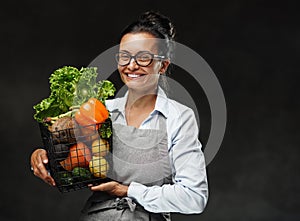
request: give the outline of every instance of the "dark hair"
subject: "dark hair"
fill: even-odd
[[[152,11],[148,11],[142,14],[141,14],[139,18],[124,29],[121,34],[120,39],[125,35],[129,33],[136,33],[145,32],[151,34],[155,37],[157,38],[164,39],[163,43],[159,45],[161,46],[159,48],[161,54],[171,58],[174,46],[175,30],[174,26],[171,22],[169,18],[165,16],[158,12]]]
[[[173,58],[173,52],[175,45],[175,36],[176,32],[174,26],[168,17],[158,12],[152,11],[147,11],[140,15],[138,19],[126,27],[121,33],[120,40],[121,40],[123,36],[129,33],[138,33],[145,32],[151,34],[156,38],[163,39],[159,44],[159,51],[160,55],[163,55],[171,59]],[[160,75],[160,78],[159,82],[160,86],[164,89],[166,93],[168,93],[169,87],[167,77],[170,73],[170,64],[168,69],[164,75]]]

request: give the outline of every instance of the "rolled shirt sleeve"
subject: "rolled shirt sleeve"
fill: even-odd
[[[201,149],[201,144],[198,139],[198,128],[196,119],[194,113],[190,108],[181,105],[175,119],[169,119],[168,130],[171,144],[169,150],[170,163],[172,168],[173,175],[172,179],[174,184],[165,184],[162,186],[151,186],[149,187],[136,182],[131,182],[128,189],[128,196],[134,199],[148,211],[157,213],[168,212],[175,212],[189,214],[201,213],[205,208],[208,198],[208,186],[205,161],[203,153]]]

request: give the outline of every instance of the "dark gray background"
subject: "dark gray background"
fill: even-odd
[[[172,18],[178,30],[177,41],[193,49],[204,58],[216,74],[223,88],[227,104],[228,114],[228,123],[226,133],[220,150],[211,164],[207,167],[210,190],[210,198],[206,209],[203,214],[190,216],[174,215],[174,220],[204,220],[208,221],[221,220],[250,220],[300,220],[299,203],[299,98],[298,80],[299,42],[299,13],[296,1],[185,1],[177,3],[172,1],[97,1],[62,1],[58,3],[54,1],[8,1],[0,6],[0,17],[1,79],[0,83],[1,105],[1,156],[0,221],[75,220],[85,200],[89,194],[89,189],[63,195],[33,176],[29,170],[29,157],[33,149],[42,144],[37,123],[33,119],[33,105],[49,95],[48,76],[56,69],[65,65],[86,66],[100,53],[116,44],[120,31],[140,13],[149,9],[157,9]],[[209,130],[209,108],[201,90],[183,71],[175,69],[172,77],[180,82],[192,93],[200,113],[201,127],[200,139],[205,144]],[[117,76],[114,80],[118,86]]]

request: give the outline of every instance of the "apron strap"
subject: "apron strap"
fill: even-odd
[[[110,112],[111,114],[111,118],[112,122],[116,121],[119,116],[120,116],[121,112],[118,110],[114,110]]]
[[[159,128],[161,130],[167,130],[166,120],[164,116],[160,113],[158,114]]]

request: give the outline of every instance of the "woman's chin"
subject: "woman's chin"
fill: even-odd
[[[126,84],[126,85],[129,89],[133,89],[136,90],[145,88],[146,84],[142,82],[131,81],[127,81]]]
[[[144,77],[132,78],[126,77],[123,82],[129,87],[127,88],[142,88],[146,86],[150,83],[151,84],[152,79],[146,76],[142,76]]]
[[[128,89],[138,92],[147,93],[152,93],[157,87],[157,82],[151,82],[153,83],[147,82],[142,82],[132,81],[128,81],[130,82],[126,82],[126,87],[127,85]]]

